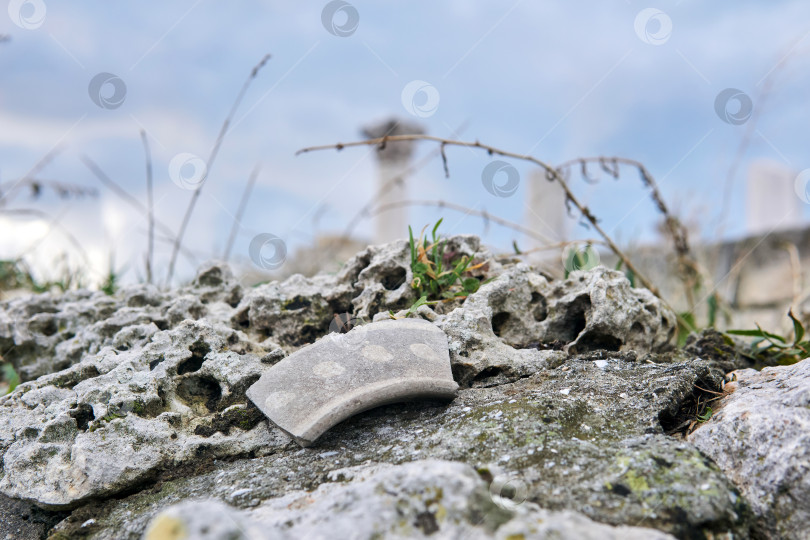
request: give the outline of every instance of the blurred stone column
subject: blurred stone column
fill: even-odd
[[[746,225],[748,233],[754,235],[768,234],[776,231],[787,230],[802,227],[802,214],[801,201],[796,195],[794,184],[796,172],[790,168],[772,160],[760,158],[749,165],[746,204]]]
[[[383,149],[377,149],[378,176],[376,190],[375,208],[407,199],[407,178],[403,177],[410,163],[415,145],[413,141],[388,141]],[[374,219],[374,243],[379,244],[407,237],[408,215],[408,207],[399,207],[377,214]],[[424,130],[419,125],[392,118],[386,121],[363,128],[362,135],[368,138],[379,138],[385,136],[412,134],[423,134]]]

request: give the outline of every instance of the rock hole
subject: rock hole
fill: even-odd
[[[626,497],[633,492],[626,486],[622,484],[613,484],[610,490],[611,492],[621,496]]]
[[[237,325],[242,328],[248,328],[250,324],[249,317],[249,307],[245,307],[234,314],[231,320]]]
[[[682,437],[688,434],[697,424],[697,417],[707,413],[707,406],[717,395],[702,389],[720,392],[720,387],[710,381],[696,380],[691,392],[678,402],[673,403],[669,408],[659,412],[659,421],[664,433],[671,436]]]
[[[177,386],[177,396],[190,407],[200,414],[204,414],[216,411],[217,405],[222,393],[219,383],[211,377],[199,376],[194,376],[183,379]]]
[[[328,324],[323,327],[317,327],[310,325],[303,326],[299,334],[298,339],[294,340],[292,344],[295,346],[301,346],[312,343],[322,336],[328,334]]]
[[[38,332],[46,336],[52,336],[58,332],[58,327],[54,318],[54,317],[48,315],[41,318],[36,318],[30,322],[30,327],[34,332]]]
[[[168,329],[169,327],[168,322],[164,319],[155,319],[157,320],[153,320],[153,322],[157,327],[159,330],[164,331]]]
[[[501,312],[494,315],[491,322],[493,331],[497,337],[501,337],[504,325],[509,321],[510,315],[508,312]]]
[[[416,515],[414,526],[422,530],[423,533],[428,536],[438,531],[439,527],[438,523],[434,514],[428,511],[424,511]]]
[[[191,358],[184,360],[178,365],[177,372],[180,375],[197,371],[201,368],[206,356],[210,352],[210,348],[204,341],[197,341],[189,347],[189,350],[192,354]]]
[[[503,368],[496,366],[489,366],[477,374],[473,379],[473,381],[480,381],[503,374]]]
[[[78,429],[82,431],[87,431],[90,421],[95,419],[92,407],[86,403],[81,403],[77,408],[70,410],[68,414],[76,421]]]
[[[576,344],[575,350],[570,351],[578,354],[596,350],[619,351],[623,343],[620,339],[610,334],[599,332],[591,331],[579,337]]]
[[[398,267],[387,273],[382,277],[381,282],[385,289],[390,290],[397,290],[405,281],[407,273],[405,267]]]
[[[286,302],[283,307],[288,310],[296,310],[305,308],[311,306],[311,301],[307,298],[297,295],[292,299]]]
[[[639,322],[637,321],[631,325],[630,332],[632,334],[642,334],[646,333],[644,326]]]
[[[587,326],[586,314],[591,306],[590,297],[586,294],[580,296],[573,300],[561,317],[554,319],[549,329],[549,333],[558,339],[567,343],[574,341]]]
[[[547,302],[545,297],[539,293],[532,291],[530,304],[533,305],[532,312],[533,317],[535,321],[541,322],[547,318]]]

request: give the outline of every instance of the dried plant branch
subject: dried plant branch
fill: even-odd
[[[372,216],[397,208],[415,206],[427,206],[432,207],[445,208],[469,215],[480,217],[485,220],[491,221],[504,227],[514,230],[532,238],[550,245],[553,241],[547,237],[537,232],[510,221],[491,214],[485,210],[478,210],[442,200],[404,200],[381,205],[375,208],[371,214]]]
[[[417,162],[407,167],[396,176],[387,181],[357,213],[352,218],[348,223],[343,234],[344,237],[350,237],[357,225],[364,217],[368,217],[371,209],[393,188],[403,182],[410,176],[425,167],[436,156],[441,155],[443,160],[445,173],[448,174],[446,163],[446,157],[444,153],[444,147],[443,145],[426,155]],[[455,137],[460,135],[466,130],[467,121],[451,134]]]
[[[108,176],[97,164],[88,157],[83,155],[80,158],[83,163],[100,182],[111,190],[115,194],[143,215],[148,216],[150,211],[140,201],[125,190]],[[170,227],[158,220],[154,218],[155,229],[159,229],[164,236],[170,238],[174,244],[176,241],[176,236]],[[188,250],[181,247],[180,252],[191,262],[196,264],[196,257]]]
[[[641,284],[647,288],[666,303],[659,291],[635,266],[602,228],[593,214],[574,194],[566,181],[557,169],[533,156],[520,154],[502,150],[479,142],[469,142],[453,140],[427,135],[399,135],[367,140],[310,147],[299,150],[295,155],[314,151],[332,149],[340,150],[349,147],[372,145],[381,145],[388,141],[427,140],[448,146],[454,146],[483,149],[490,155],[497,155],[529,162],[541,167],[545,172],[548,179],[558,182],[564,191],[568,203],[574,205],[580,214],[599,234],[612,252],[620,259],[628,269],[634,273]]]
[[[153,173],[151,156],[146,132],[142,129],[140,133],[144,148],[146,169],[147,204],[148,220],[148,239],[146,259],[146,279],[147,283],[152,283],[153,277],[153,269],[152,269],[154,250],[154,210],[153,187]]]
[[[66,210],[55,217],[51,217],[48,213],[38,209],[28,208],[22,208],[18,209],[0,209],[0,214],[27,216],[32,216],[49,220],[48,229],[49,232],[33,243],[15,258],[15,260],[20,260],[26,255],[35,250],[48,235],[52,229],[57,230],[62,233],[69,242],[74,246],[84,262],[85,266],[89,268],[89,258],[84,248],[81,244],[60,222],[66,211]]]
[[[11,196],[15,191],[28,184],[31,179],[39,174],[62,150],[62,146],[56,146],[48,152],[21,178],[13,182],[9,182],[12,184],[10,188],[6,188],[0,186],[0,206],[1,206],[11,199]],[[8,193],[4,190],[8,189]]]
[[[229,260],[232,247],[234,243],[237,232],[241,225],[241,220],[244,214],[245,209],[254,185],[258,177],[261,168],[261,164],[257,164],[251,173],[248,181],[246,185],[233,222],[229,237],[223,256],[223,260],[226,262]]]
[[[248,89],[260,70],[264,67],[271,56],[267,53],[257,65],[253,67],[248,77],[243,85],[222,125],[213,147],[206,162],[206,172],[199,185],[193,192],[177,235],[170,259],[166,283],[170,284],[173,277],[177,256],[182,244],[185,232],[195,207],[217,155],[227,133],[234,116]]]
[[[798,306],[802,293],[802,270],[799,251],[796,245],[791,242],[785,242],[782,247],[788,252],[790,260],[792,280],[793,284],[792,303],[793,306]]]
[[[664,217],[664,226],[673,243],[675,252],[678,262],[678,269],[683,283],[689,311],[693,311],[695,307],[694,293],[700,282],[700,273],[698,263],[690,248],[688,238],[688,231],[679,219],[672,214],[666,204],[653,176],[641,162],[629,158],[598,156],[596,157],[582,157],[567,161],[558,166],[558,171],[569,170],[578,165],[583,179],[590,183],[595,183],[599,180],[589,175],[588,165],[598,164],[601,170],[615,179],[620,179],[620,165],[629,166],[638,170],[643,184],[650,190],[651,197],[657,209]]]

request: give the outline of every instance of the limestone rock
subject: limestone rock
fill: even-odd
[[[716,404],[713,416],[689,436],[689,441],[714,460],[749,500],[754,510],[762,519],[763,533],[772,538],[798,539],[806,538],[810,527],[810,358],[791,366],[768,367],[759,372],[749,369],[735,371],[736,381],[727,384],[727,388],[736,390]]]
[[[264,367],[256,355],[227,351],[241,342],[237,333],[228,327],[187,320],[175,329],[154,333],[149,344],[139,350],[121,351],[108,347],[66,370],[20,385],[15,392],[0,399],[0,453],[4,454],[0,491],[9,496],[33,501],[50,509],[72,508],[86,500],[123,491],[158,476],[162,471],[194,462],[204,457],[228,457],[271,452],[289,441],[279,432],[269,431],[258,411],[247,403],[244,390],[259,378]]]
[[[186,502],[168,508],[152,519],[143,540],[159,540],[163,531],[184,530],[190,539],[211,540],[262,538],[292,539],[371,538],[455,538],[459,539],[512,538],[542,539],[569,538],[661,540],[674,537],[652,529],[637,527],[614,527],[594,522],[575,512],[550,512],[524,501],[514,502],[493,493],[471,467],[458,463],[436,460],[424,460],[396,466],[365,466],[334,471],[331,476],[342,481],[323,484],[312,492],[294,491],[242,512],[216,500]]]
[[[241,298],[242,290],[227,266],[220,263],[204,264],[192,284],[171,294],[162,292],[152,285],[137,285],[128,287],[111,297],[100,292],[70,291],[60,295],[50,293],[17,298],[0,303],[0,352],[6,360],[12,363],[24,382],[71,366],[109,346],[121,350],[135,349],[146,345],[156,331],[173,327],[187,319],[197,320],[206,317],[217,322],[227,322]]]
[[[552,350],[558,348],[571,353],[595,350],[648,352],[665,350],[670,347],[676,332],[675,315],[646,289],[633,289],[622,273],[598,267],[588,272],[574,272],[564,282],[552,283],[527,265],[518,263],[468,297],[462,308],[453,311],[437,323],[450,336],[450,347],[456,380],[465,385],[477,383],[494,384],[515,379],[547,367],[556,367],[567,354]]]
[[[285,447],[268,456],[218,463],[212,471],[164,482],[160,493],[146,492],[93,507],[93,513],[81,513],[66,520],[55,529],[68,535],[87,519],[95,518],[100,532],[95,538],[138,538],[153,517],[172,504],[192,499],[213,498],[244,510],[260,507],[292,492],[312,492],[326,484],[347,482],[355,468],[382,464],[399,465],[421,460],[454,461],[474,468],[496,496],[555,511],[579,512],[591,520],[616,526],[644,525],[681,538],[730,535],[748,538],[752,529],[752,514],[744,498],[720,470],[692,445],[664,434],[661,418],[689,397],[695,383],[712,387],[723,378],[700,360],[655,364],[638,362],[633,354],[596,352],[572,357],[556,369],[545,369],[520,380],[486,388],[464,388],[450,405],[419,403],[391,405],[359,414],[330,429],[309,448]],[[430,483],[431,474],[414,467],[407,476]]]
[[[280,507],[295,502],[293,530],[318,532],[318,527],[339,527],[353,514],[361,523],[428,535],[435,523],[447,530],[499,536],[632,535],[639,524],[679,537],[748,537],[758,530],[746,497],[692,444],[666,434],[692,398],[696,387],[719,390],[725,365],[695,350],[671,352],[675,316],[646,291],[632,288],[621,274],[600,267],[556,282],[525,265],[496,261],[470,235],[448,238],[449,253],[473,255],[486,261],[479,277],[492,280],[466,299],[422,308],[415,312],[447,335],[451,373],[461,388],[452,404],[420,402],[385,406],[351,417],[323,434],[311,447],[301,449],[249,402],[245,391],[267,371],[310,343],[341,338],[331,333],[406,309],[417,299],[410,283],[408,245],[402,241],[363,250],[336,275],[294,276],[244,291],[225,266],[214,262],[203,267],[192,284],[167,293],[146,285],[128,288],[111,297],[87,291],[0,301],[0,347],[27,381],[0,401],[0,493],[38,505],[53,520],[62,519],[50,534],[98,539],[140,538],[153,518],[179,502],[207,499],[207,513],[224,519],[194,528],[183,507],[168,516],[192,531],[213,530],[231,513],[242,526],[278,524]],[[381,482],[392,484],[392,494],[374,491],[369,514],[348,513],[340,505],[364,495]],[[428,500],[411,494],[447,483],[445,515]],[[404,526],[384,510],[392,500],[403,506]],[[800,493],[800,482],[790,480],[788,493]]]

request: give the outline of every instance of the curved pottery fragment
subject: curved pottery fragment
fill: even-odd
[[[307,447],[332,426],[355,414],[384,404],[419,399],[454,399],[458,386],[452,376],[447,338],[444,332],[428,321],[417,319],[401,319],[373,323],[356,327],[346,334],[331,334],[313,344],[298,350],[269,369],[247,392],[247,396],[274,424],[287,433],[301,446]]]

